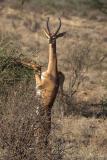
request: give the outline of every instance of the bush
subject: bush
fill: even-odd
[[[6,99],[4,100],[1,96],[1,104],[4,108],[1,108],[1,112],[0,133],[0,150],[2,150],[2,155],[1,153],[0,158],[3,160],[19,160],[19,159],[23,160],[27,160],[38,159],[36,160],[48,159],[49,155],[50,146],[45,144],[48,137],[47,132],[47,128],[48,120],[42,109],[43,108],[40,104],[39,100],[35,97],[35,91],[33,83],[29,83],[29,85],[26,85],[26,82],[22,81],[16,86],[15,84],[13,88],[9,87],[8,90],[8,95]],[[37,115],[37,108],[39,108],[39,115]]]

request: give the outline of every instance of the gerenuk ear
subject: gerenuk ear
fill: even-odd
[[[61,32],[63,33],[58,33],[60,34],[56,35],[56,39],[61,37],[65,36],[66,32]]]
[[[51,33],[49,23],[49,18],[48,16],[46,23],[46,29],[43,29],[43,30],[45,34],[48,39],[50,38],[52,34]]]
[[[44,34],[45,32],[46,38],[50,39],[50,37],[46,29],[43,29]]]

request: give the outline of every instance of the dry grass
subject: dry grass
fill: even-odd
[[[37,107],[42,108],[40,105],[35,93],[33,81],[29,81],[31,82],[26,84],[26,80],[25,80],[16,85],[16,84],[9,87],[8,85],[8,89],[6,93],[6,90],[4,95],[2,94],[0,98],[1,98],[1,104],[2,106],[0,116],[1,114],[0,131],[0,159],[5,160],[17,160],[21,159],[25,160],[38,159],[36,160],[48,159],[49,155],[50,157],[49,146],[44,145],[47,137],[46,131],[46,127],[45,123],[47,120],[44,114],[43,115],[43,111],[39,111],[42,115],[37,115]]]
[[[107,75],[107,37],[105,33],[107,33],[107,26],[106,15],[95,10],[94,10],[87,16],[76,16],[75,12],[71,13],[68,15],[64,12],[59,13],[62,17],[62,30],[67,32],[66,36],[62,39],[58,40],[57,50],[58,54],[59,69],[64,72],[66,79],[64,86],[65,94],[63,100],[58,98],[53,108],[52,117],[52,122],[53,122],[50,141],[52,145],[53,160],[61,159],[68,160],[107,160],[107,122],[106,118],[107,114],[107,102],[106,98],[107,94],[107,81],[106,83]],[[12,86],[8,86],[0,99],[0,114],[2,117],[0,135],[1,133],[0,148],[0,159],[5,160],[13,160],[36,159],[37,153],[39,157],[41,152],[42,157],[48,158],[47,152],[44,148],[38,151],[36,143],[37,138],[34,137],[35,129],[37,125],[37,119],[35,111],[35,107],[37,106],[37,101],[35,96],[34,81],[28,82],[24,81]],[[0,42],[0,54],[4,53],[9,56],[12,55],[12,57],[20,56],[24,56],[44,65],[43,71],[46,67],[46,64],[48,60],[48,55],[47,42],[42,32],[42,29],[45,24],[46,17],[51,16],[51,24],[56,25],[57,21],[56,16],[58,13],[53,15],[53,12],[42,10],[41,14],[35,10],[25,6],[23,10],[17,8],[11,7],[5,2],[5,5],[1,4],[0,17],[0,28],[2,35]],[[5,47],[5,53],[2,52]]]
[[[89,160],[87,159],[94,160],[105,160],[107,157],[107,133],[106,135],[107,129],[107,120],[101,119],[90,118],[78,117],[68,117],[70,118],[65,118],[60,120],[58,123],[62,126],[60,131],[58,133],[58,137],[62,138],[63,142],[63,149],[64,159],[69,160],[71,159],[76,160],[77,158],[83,160]]]

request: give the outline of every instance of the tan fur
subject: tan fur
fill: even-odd
[[[48,111],[50,112],[55,99],[58,92],[59,87],[60,89],[60,91],[63,95],[63,86],[64,80],[65,78],[63,73],[58,71],[57,59],[56,46],[56,39],[61,37],[64,36],[65,32],[61,33],[58,33],[60,29],[61,25],[61,21],[59,17],[59,25],[55,33],[53,35],[50,31],[49,23],[49,19],[48,17],[47,24],[47,29],[45,30],[45,34],[48,39],[49,43],[49,58],[47,70],[45,72],[41,73],[41,67],[34,63],[31,63],[23,62],[23,65],[28,65],[26,66],[30,67],[35,70],[35,74],[36,88],[36,94],[39,96],[44,108]]]
[[[59,87],[62,94],[63,94],[63,86],[64,80],[65,78],[63,73],[58,71],[57,59],[56,46],[56,39],[60,37],[64,36],[65,32],[61,33],[58,33],[60,29],[61,25],[61,21],[59,17],[59,25],[55,33],[53,35],[50,31],[49,22],[49,17],[47,20],[47,30],[44,30],[45,34],[49,41],[49,59],[48,64],[47,71],[41,73],[41,75],[36,74],[35,76],[36,84],[37,96],[38,94],[41,98],[41,102],[42,100],[43,105],[47,111],[51,111],[51,109],[55,99],[58,92]]]
[[[40,95],[42,99],[41,98],[44,107],[47,109],[50,107],[52,107],[54,101],[58,91],[59,86],[59,82],[58,73],[55,77],[49,73],[46,72],[41,74],[41,80],[39,76],[38,78],[38,75],[35,75],[37,87],[37,91],[39,90]]]

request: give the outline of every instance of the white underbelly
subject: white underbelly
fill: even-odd
[[[41,90],[40,89],[36,89],[36,95],[40,96],[41,94]]]
[[[41,90],[37,84],[36,86],[36,95],[40,96],[41,94]]]
[[[41,86],[37,85],[36,86],[36,93],[39,97],[40,96],[42,91],[41,90],[39,87]],[[44,80],[46,77],[46,72],[42,72],[41,76],[41,80]]]
[[[41,80],[44,80],[46,77],[46,72],[42,72],[41,76]]]

